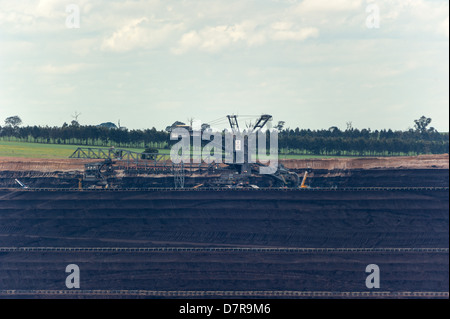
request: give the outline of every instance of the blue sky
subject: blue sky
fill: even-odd
[[[286,127],[319,129],[334,126],[344,129],[349,121],[358,128],[407,130],[421,114],[433,118],[432,126],[441,131],[449,131],[449,34],[449,1],[401,0],[263,0],[131,1],[70,0],[24,1],[0,0],[0,124],[7,116],[20,115],[25,125],[61,125],[72,120],[71,115],[78,111],[80,124],[98,124],[109,120],[132,129],[152,128],[162,129],[177,120],[185,122],[190,118],[206,122],[230,114],[250,115],[271,114],[275,121],[286,121]],[[68,28],[66,7],[69,3],[77,5],[80,11],[80,28]],[[379,11],[380,28],[368,28],[366,21],[374,11],[365,12],[373,4]]]

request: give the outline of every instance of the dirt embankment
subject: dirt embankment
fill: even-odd
[[[42,172],[65,171],[84,171],[84,164],[91,162],[97,162],[100,160],[72,159],[46,159],[32,158],[10,157],[0,157],[0,171],[35,171]]]
[[[437,155],[425,155],[401,157],[382,157],[360,158],[344,158],[322,159],[285,160],[280,161],[287,169],[301,169],[305,168],[333,170],[338,169],[375,169],[379,168],[384,169],[430,169],[434,168],[439,169],[449,169],[449,154],[441,154]]]
[[[331,170],[342,169],[374,169],[378,168],[401,169],[430,169],[434,168],[441,169],[449,169],[449,154],[442,154],[438,155],[425,155],[405,157],[382,157],[360,158],[343,158],[321,159],[303,159],[279,160],[287,169],[302,169],[306,168]],[[42,172],[65,171],[83,171],[85,163],[102,161],[97,159],[92,160],[82,159],[47,159],[31,158],[9,157],[0,157],[0,171],[38,171]]]

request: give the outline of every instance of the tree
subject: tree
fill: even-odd
[[[335,131],[339,132],[339,128],[335,126],[333,126],[328,129],[331,133],[337,132]]]
[[[421,133],[425,133],[427,130],[427,126],[431,123],[432,119],[424,116],[423,115],[420,119],[416,120],[414,120],[415,124],[414,128],[419,132]]]
[[[141,154],[141,158],[144,159],[149,159],[154,160],[156,157],[155,153],[158,153],[158,149],[147,145],[146,144],[144,154]]]
[[[22,121],[19,116],[12,116],[5,119],[5,124],[6,126],[10,126],[16,128],[22,124]]]

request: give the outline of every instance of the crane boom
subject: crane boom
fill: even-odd
[[[239,125],[237,119],[237,115],[227,115],[228,121],[229,119],[230,126],[233,132],[237,131],[238,133],[239,131]]]
[[[259,129],[262,129],[267,122],[272,119],[272,116],[267,114],[263,114],[265,115],[261,115],[261,116],[258,120],[253,128],[253,132]]]

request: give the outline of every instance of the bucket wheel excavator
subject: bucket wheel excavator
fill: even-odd
[[[223,168],[219,179],[212,181],[209,186],[242,187],[272,187],[281,188],[279,187],[295,188],[299,187],[300,179],[296,173],[288,170],[279,162],[274,173],[262,174],[260,169],[269,166],[257,161],[256,163],[249,162],[248,157],[248,136],[244,134],[243,145],[242,142],[235,138],[233,140],[233,158],[236,158],[236,152],[244,152],[244,163],[238,163],[229,164]],[[264,114],[259,117],[253,126],[248,129],[247,134],[252,133],[256,133],[264,127],[268,121],[272,119],[272,115]],[[237,118],[237,115],[226,115],[233,134],[241,134]],[[226,151],[226,147],[222,145],[222,150]]]

